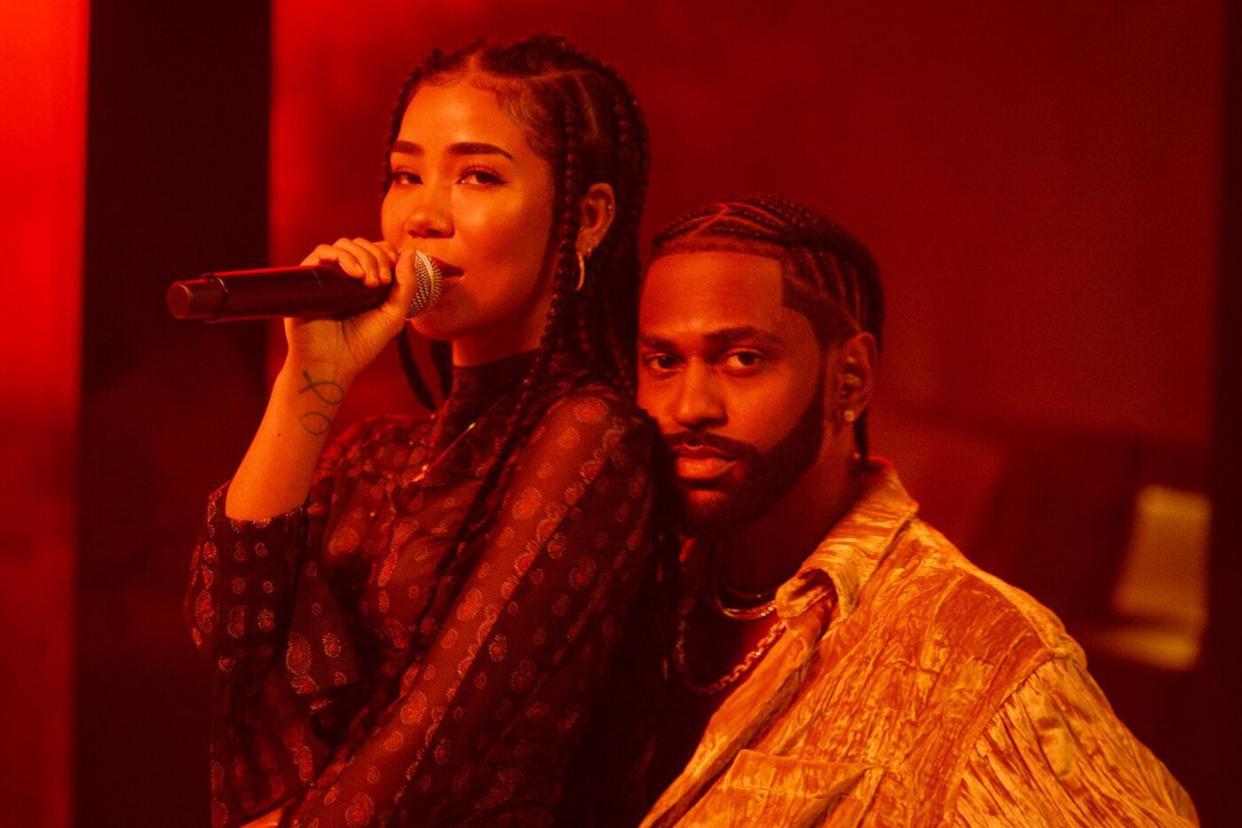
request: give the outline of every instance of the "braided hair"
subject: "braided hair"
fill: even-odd
[[[433,51],[407,78],[399,94],[387,139],[390,146],[397,140],[406,108],[422,85],[447,85],[466,77],[495,93],[502,109],[525,129],[532,149],[550,163],[555,184],[554,219],[549,245],[552,262],[552,298],[536,359],[520,389],[515,415],[500,443],[498,457],[465,515],[458,554],[486,524],[493,495],[515,462],[517,451],[539,420],[557,359],[573,352],[575,361],[592,375],[632,397],[635,383],[632,344],[636,335],[639,262],[638,235],[649,170],[649,145],[644,117],[631,90],[616,71],[555,35],[541,34],[509,45],[476,41],[454,52]],[[589,186],[605,182],[614,189],[616,214],[609,230],[587,261],[585,281],[580,289],[576,243],[580,227],[580,203]],[[432,395],[415,364],[407,337],[399,339],[402,365],[411,388],[424,404],[433,409]],[[434,342],[431,351],[443,394],[452,380],[448,343]]]
[[[863,331],[871,334],[880,348],[884,315],[884,304],[878,266],[867,248],[847,231],[814,210],[783,197],[770,194],[754,194],[739,198],[722,200],[681,216],[658,234],[654,240],[651,260],[674,253],[713,250],[728,250],[770,257],[781,263],[784,304],[808,317],[821,348],[827,348]],[[866,461],[869,450],[866,410],[854,423],[855,446]]]

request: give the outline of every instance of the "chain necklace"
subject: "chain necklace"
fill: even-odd
[[[423,463],[418,472],[411,478],[410,482],[419,483],[469,434],[473,431],[480,422],[495,409],[504,398],[503,396],[490,405],[464,428],[439,454]],[[444,416],[437,416],[433,432],[428,442],[427,453],[434,446],[441,436],[444,420]]]
[[[685,688],[698,695],[713,695],[722,691],[736,683],[749,672],[777,641],[786,630],[786,625],[782,619],[778,619],[758,643],[730,670],[713,681],[704,683],[697,680],[693,675],[688,663],[687,650],[687,640],[688,618],[696,602],[687,600],[683,602],[679,609],[678,630],[677,638],[674,648],[674,661]],[[770,614],[775,604],[768,601],[763,615]]]
[[[713,606],[719,613],[732,620],[749,621],[761,619],[775,611],[775,590],[767,590],[760,592],[745,592],[724,585],[719,573],[720,567],[713,567],[710,579],[710,587],[709,591]],[[729,592],[732,597],[739,598],[746,602],[744,606],[739,606],[734,603],[726,602],[721,594],[722,590]]]

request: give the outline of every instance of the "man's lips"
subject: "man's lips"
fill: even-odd
[[[712,447],[706,446],[682,446],[672,450],[674,471],[677,477],[685,482],[700,483],[712,481],[724,476],[735,464],[736,458]]]
[[[706,482],[715,480],[725,475],[734,465],[735,460],[719,457],[677,457],[674,463],[674,468],[678,478],[687,482]]]

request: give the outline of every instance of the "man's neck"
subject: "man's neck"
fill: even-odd
[[[776,502],[763,517],[720,543],[722,576],[726,583],[738,589],[755,592],[775,588],[794,574],[805,559],[823,539],[834,524],[853,506],[863,490],[862,476],[849,458],[821,457],[786,495]]]

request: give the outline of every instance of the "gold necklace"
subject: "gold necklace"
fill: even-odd
[[[720,613],[731,620],[750,621],[761,619],[771,614],[775,609],[775,590],[767,590],[755,593],[740,591],[723,585],[719,572],[719,567],[712,566],[709,594],[714,608]],[[749,605],[739,606],[726,602],[720,593],[722,588],[747,601]]]
[[[783,619],[778,619],[758,643],[730,670],[713,681],[704,683],[697,680],[693,675],[688,663],[687,648],[687,639],[688,619],[694,605],[694,601],[685,601],[679,609],[678,633],[674,648],[674,661],[685,688],[698,695],[714,695],[733,685],[749,672],[777,641],[787,629]],[[764,614],[769,614],[773,605],[769,604],[769,609]]]
[[[411,479],[411,483],[420,483],[427,475],[433,469],[489,414],[495,409],[504,398],[503,395],[473,420],[435,457],[423,463],[419,470]],[[428,454],[439,438],[443,427],[444,418],[437,415],[434,431],[428,442]]]

